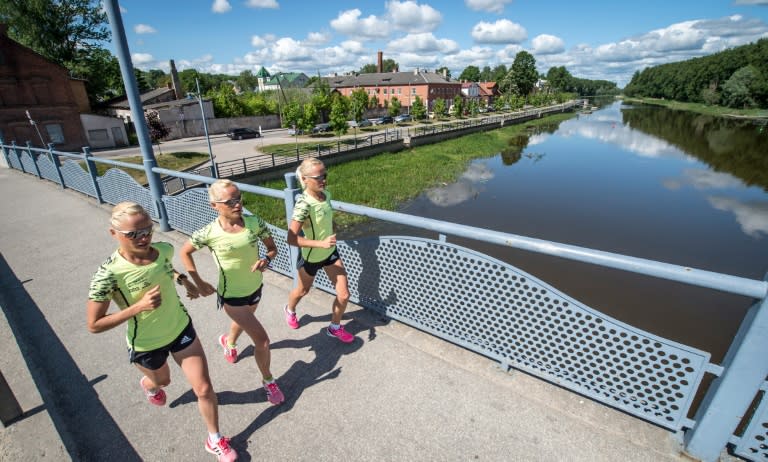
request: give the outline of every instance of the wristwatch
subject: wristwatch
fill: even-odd
[[[187,277],[185,274],[181,273],[179,273],[176,279],[177,284],[179,285],[183,285],[183,282],[181,282],[185,279],[187,279]]]

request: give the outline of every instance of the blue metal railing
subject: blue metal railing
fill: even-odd
[[[750,454],[756,460],[767,460],[759,441],[768,425],[763,395],[768,368],[768,282],[739,277],[419,217],[336,201],[332,203],[336,210],[429,230],[441,234],[438,240],[402,236],[376,237],[340,242],[338,247],[348,269],[352,301],[499,361],[505,367],[515,367],[672,430],[686,430],[685,441],[688,453],[705,460],[714,460],[726,444],[733,444],[738,454]],[[710,354],[660,337],[614,320],[513,266],[446,241],[447,234],[622,270],[756,298],[722,364],[710,364]],[[0,144],[7,164],[14,169],[45,179],[108,203],[132,200],[150,209],[157,220],[159,205],[166,211],[169,227],[188,234],[214,219],[204,188],[196,188],[175,196],[164,195],[158,205],[148,190],[121,170],[111,169],[97,177],[95,163],[102,163],[126,169],[146,170],[146,166],[96,158],[86,149],[80,154]],[[279,253],[272,266],[279,273],[295,277],[296,248],[287,245],[285,231],[270,225]],[[295,178],[289,173],[285,190],[281,191],[239,183],[241,190],[285,201],[288,218],[296,192]],[[687,413],[706,373],[715,376],[693,420]],[[213,178],[153,167],[151,172],[210,185]],[[754,399],[761,401],[743,438],[732,435]],[[315,283],[319,288],[333,292],[333,287],[321,271]],[[463,265],[447,265],[441,262],[460,260]],[[87,173],[77,162],[85,162]]]

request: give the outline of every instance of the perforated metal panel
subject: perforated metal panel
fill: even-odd
[[[37,163],[42,177],[58,184],[60,184],[60,181],[56,172],[56,167],[47,155],[40,155],[37,159]]]
[[[764,382],[762,387],[761,396],[761,401],[750,422],[739,441],[735,446],[734,453],[738,455],[754,461],[768,461],[768,396],[766,396],[766,390],[768,390],[768,382]]]
[[[709,359],[709,354],[639,330],[602,314],[565,295],[538,279],[510,265],[482,254],[444,242],[410,237],[383,237],[341,242],[338,247],[348,272],[352,300],[364,306],[495,359],[505,365],[520,369],[670,429],[680,429]],[[330,280],[320,271],[315,285],[333,293]]]
[[[24,169],[28,173],[34,174],[36,171],[35,167],[35,163],[28,151],[24,150],[17,150],[20,154],[20,159]]]
[[[11,148],[8,148],[7,153],[8,151],[8,157],[10,162],[10,166],[13,168],[21,171],[22,167],[20,162],[18,158],[18,154],[21,150],[15,150]]]
[[[102,176],[97,178],[97,182],[102,196],[102,200],[113,205],[125,201],[131,201],[139,204],[155,218],[159,217],[151,194],[149,190],[138,183],[129,175],[121,169],[111,168]]]
[[[71,160],[66,160],[62,163],[61,172],[66,187],[73,189],[90,196],[97,197],[89,174],[79,166],[78,162]]]

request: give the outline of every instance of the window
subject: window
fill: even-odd
[[[398,88],[397,90],[397,94],[399,95],[402,94],[402,88]]]
[[[388,89],[386,88],[383,89],[383,94],[387,95],[386,94],[388,93]]]
[[[64,143],[65,141],[62,128],[60,124],[50,124],[45,126],[46,130],[50,139],[50,142],[56,144]]]
[[[416,94],[416,88],[412,87],[411,90],[411,94],[414,95]]]
[[[88,131],[88,136],[91,141],[105,141],[109,139],[108,132],[106,129],[97,129]]]

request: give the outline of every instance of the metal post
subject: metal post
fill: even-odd
[[[21,416],[23,412],[18,402],[4,377],[0,371],[0,423],[2,423],[2,427],[6,427],[15,419]]]
[[[197,94],[202,116],[203,126],[208,148],[210,162],[211,162],[213,177],[218,179],[218,173],[216,165],[214,161],[214,157],[212,151],[208,130],[206,117],[200,91],[199,82],[196,77]]]
[[[11,168],[10,158],[9,157],[3,140],[0,137],[0,150],[2,150],[3,156],[6,164],[8,168]]]
[[[97,170],[96,165],[91,156],[89,147],[82,147],[85,155],[85,160],[88,171],[91,178],[95,196],[99,203],[105,203],[102,199],[100,190],[97,179]]]
[[[765,356],[768,349],[768,296],[754,304],[747,313],[722,364],[724,370],[721,376],[714,380],[703,400],[695,416],[696,426],[685,435],[685,449],[688,454],[703,461],[716,461],[751,403],[757,391],[768,374],[768,361]]]
[[[284,176],[286,184],[286,188],[284,190],[284,197],[286,217],[286,222],[290,227],[295,200],[295,196],[302,191],[297,187],[297,179],[295,173],[286,173]],[[298,285],[298,273],[295,263],[298,259],[299,248],[294,246],[289,246],[289,266],[291,269],[291,274],[294,285],[294,287]]]
[[[139,94],[129,50],[120,12],[118,0],[104,0],[103,4],[108,17],[111,28],[113,41],[120,66],[122,78],[125,84],[126,95],[131,109],[131,116],[133,120],[142,154],[144,166],[150,190],[156,209],[160,231],[167,231],[171,229],[168,223],[168,215],[162,199],[163,187],[159,175],[151,170],[158,166],[152,149],[152,144]]]
[[[32,147],[31,142],[27,141],[27,151],[29,155],[33,165],[35,172],[34,172],[38,178],[42,178],[39,168],[36,161],[35,156],[32,150]]]
[[[19,154],[19,149],[14,140],[12,143],[12,150],[14,154],[20,170],[25,173],[30,173],[25,170],[22,162],[21,161],[21,157]]]
[[[48,151],[51,161],[54,166],[56,171],[57,177],[62,188],[65,189],[65,185],[61,171],[61,164],[60,160],[58,156],[53,154],[54,143],[48,143]]]

